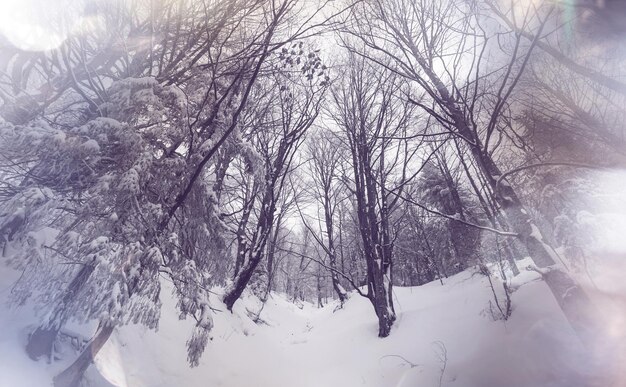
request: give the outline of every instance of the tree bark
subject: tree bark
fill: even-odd
[[[390,279],[391,256],[386,256],[390,251],[381,238],[379,218],[376,213],[377,186],[370,159],[370,152],[367,146],[368,142],[363,127],[355,129],[354,138],[352,144],[352,155],[355,178],[357,205],[357,215],[367,268],[367,277],[368,295],[378,318],[379,328],[378,337],[387,337],[390,333],[392,324],[395,320],[395,313],[392,302],[392,283]],[[381,221],[386,215],[386,206],[383,202],[381,213]]]
[[[46,356],[51,360],[54,344],[58,333],[58,329],[52,328],[46,328],[39,326],[34,332],[29,335],[28,341],[26,347],[26,351],[29,357],[33,360],[37,360],[42,356]]]
[[[336,271],[337,267],[336,250],[334,244],[334,230],[333,217],[330,208],[330,199],[326,193],[324,200],[325,220],[327,236],[328,236],[328,249],[329,263],[332,270],[330,272],[333,288],[339,299],[342,305],[347,300],[348,296],[345,290],[341,285]]]
[[[100,326],[96,335],[79,356],[72,364],[58,375],[54,377],[53,381],[55,387],[78,387],[83,377],[84,373],[93,362],[97,354],[109,338],[114,330],[113,326],[106,325],[104,326]]]
[[[551,267],[550,274],[543,277],[572,327],[587,346],[591,346],[593,339],[588,333],[597,331],[597,324],[588,315],[598,316],[594,305],[578,283],[571,278],[557,262],[559,261],[553,248],[546,243],[537,225],[533,222],[514,189],[506,180],[498,184],[498,179],[502,174],[476,132],[472,130],[472,126],[467,117],[461,109],[462,103],[456,100],[422,55],[419,49],[411,39],[404,39],[407,46],[407,52],[413,56],[426,76],[416,80],[422,83],[429,82],[433,87],[433,96],[449,117],[451,129],[455,131],[458,136],[468,142],[470,153],[477,165],[479,171],[484,176],[495,195],[495,200],[506,216],[507,222],[527,249],[535,265],[541,268]],[[403,35],[396,27],[390,24],[390,20],[385,20],[387,26],[401,36]]]
[[[261,206],[261,211],[257,225],[257,229],[253,237],[251,244],[245,252],[245,259],[239,272],[235,277],[233,285],[224,297],[223,301],[226,305],[227,309],[231,311],[234,304],[240,297],[245,289],[254,271],[257,267],[264,256],[264,252],[274,219],[274,215],[276,204],[274,191],[275,179],[268,178]]]
[[[563,269],[567,269],[561,265],[554,249],[546,243],[539,228],[531,218],[514,189],[506,180],[498,182],[497,178],[502,174],[489,153],[483,151],[479,140],[470,129],[465,117],[440,81],[437,88],[442,95],[442,100],[451,114],[456,130],[463,136],[473,140],[475,144],[470,146],[470,152],[480,170],[495,194],[495,199],[506,216],[506,220],[512,230],[518,234],[518,239],[525,245],[532,260],[540,268],[550,267],[549,274],[543,275],[544,279],[572,327],[586,345],[591,346],[593,341],[593,332],[597,332],[597,323],[589,316],[598,314],[591,300],[578,283]]]

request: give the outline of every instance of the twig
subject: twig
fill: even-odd
[[[405,362],[411,367],[409,368],[414,368],[420,366],[420,364],[417,364],[412,362],[408,360],[404,357],[400,355],[397,355],[393,354],[391,355],[385,355],[380,358],[379,361],[383,359],[383,358],[392,357],[396,357],[401,359]]]

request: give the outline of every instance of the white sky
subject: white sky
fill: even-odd
[[[81,14],[84,7],[84,0],[0,0],[0,33],[18,48],[29,51],[40,51],[52,49],[59,47],[70,33],[81,26],[84,20]]]

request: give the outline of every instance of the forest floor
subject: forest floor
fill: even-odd
[[[377,338],[377,321],[368,300],[354,293],[341,310],[332,302],[322,308],[306,303],[298,307],[279,294],[272,294],[260,315],[263,323],[255,324],[249,315],[258,313],[261,304],[255,297],[248,295],[236,304],[234,313],[216,312],[212,336],[198,367],[190,368],[186,362],[186,343],[193,329],[193,321],[178,319],[172,298],[164,297],[162,318],[157,332],[138,326],[127,326],[117,330],[96,358],[96,363],[88,372],[88,386],[149,387],[181,386],[198,387],[329,387],[452,386],[473,387],[560,386],[565,387],[590,386],[594,368],[545,285],[534,272],[524,272],[512,282],[513,313],[508,321],[493,320],[493,294],[487,277],[470,270],[444,280],[444,285],[434,282],[418,287],[395,288],[395,305],[398,317],[390,336],[384,339]],[[26,308],[14,309],[0,308],[0,383],[4,387],[49,387],[51,379],[72,357],[49,364],[44,360],[37,363],[29,360],[23,349],[27,333],[36,320],[33,311]],[[3,268],[0,272],[0,298],[3,302],[10,290],[12,274]],[[94,327],[75,327],[76,331],[87,333]],[[494,280],[499,297],[503,295],[500,283]],[[217,294],[214,307],[221,309]]]

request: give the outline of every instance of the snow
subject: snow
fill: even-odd
[[[543,243],[543,237],[540,231],[537,226],[533,223],[530,223],[531,230],[530,237],[531,237],[542,243]]]
[[[197,322],[192,319],[178,320],[175,302],[167,290],[170,284],[164,282],[162,317],[157,331],[131,325],[118,329],[96,358],[96,366],[89,369],[90,386],[148,387],[183,386],[273,387],[290,386],[308,387],[329,386],[353,387],[428,386],[442,386],[468,387],[531,386],[585,386],[585,373],[593,369],[546,286],[535,272],[524,272],[511,283],[514,312],[508,321],[494,321],[488,310],[492,295],[486,277],[467,271],[445,280],[443,287],[437,281],[419,287],[393,288],[397,318],[390,336],[383,339],[377,337],[378,326],[373,309],[368,300],[353,293],[342,309],[332,302],[320,309],[306,302],[299,307],[274,292],[260,315],[264,323],[257,325],[252,320],[261,306],[257,298],[248,294],[234,306],[234,313],[227,312],[219,300],[224,289],[216,289],[210,300],[211,306],[222,311],[214,313],[214,325],[207,347],[198,367],[190,368],[187,363],[186,343]],[[38,387],[50,385],[51,377],[63,364],[30,361],[23,350],[26,328],[36,322],[33,312],[24,308],[1,310],[0,315],[0,385],[15,387]],[[0,297],[4,300],[17,273],[2,268],[0,272]]]
[[[32,387],[49,386],[51,379],[50,375],[54,370],[47,371],[48,367],[43,360],[37,363],[30,360],[24,350],[27,333],[35,319],[34,311],[30,308],[26,307],[18,309],[8,309],[7,303],[11,290],[13,281],[17,279],[20,274],[0,265],[0,321],[0,367],[0,386]]]
[[[81,147],[86,151],[96,153],[100,151],[100,147],[97,141],[93,139],[89,139],[81,144]]]

